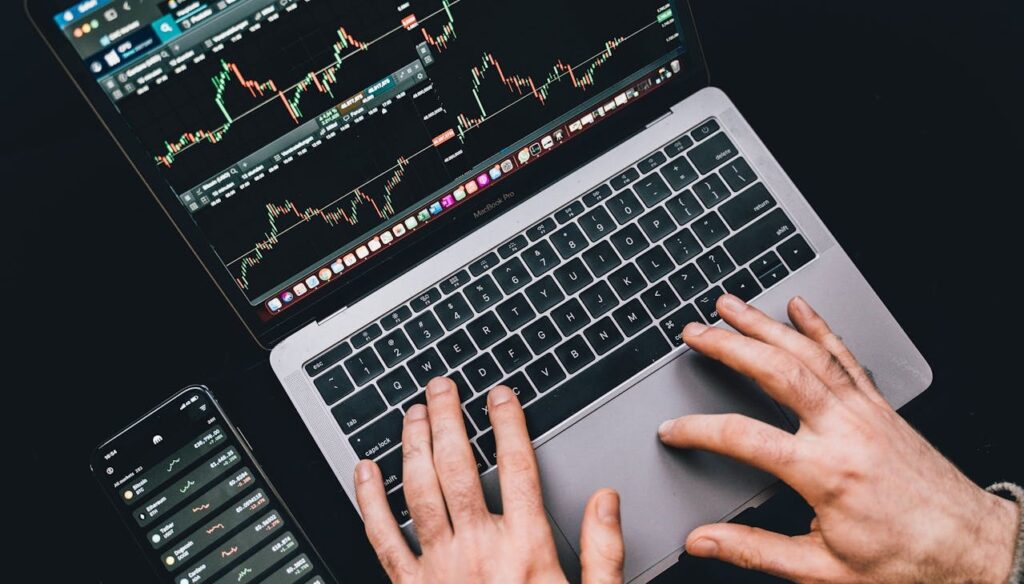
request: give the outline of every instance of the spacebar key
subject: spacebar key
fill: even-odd
[[[668,353],[672,349],[655,326],[649,329],[617,350],[605,356],[594,365],[575,374],[566,383],[534,402],[525,411],[530,438],[535,439],[595,401]]]

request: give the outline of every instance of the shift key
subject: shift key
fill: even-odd
[[[794,226],[781,209],[776,209],[725,241],[724,245],[738,265],[743,265],[791,235],[795,230]]]
[[[382,397],[377,393],[376,389],[371,386],[356,393],[333,408],[332,412],[344,433],[349,434],[361,427],[387,409]]]

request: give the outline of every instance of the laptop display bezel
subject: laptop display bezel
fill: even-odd
[[[25,0],[25,9],[38,32],[141,179],[143,183],[199,261],[242,323],[259,345],[267,350],[288,335],[312,322],[324,319],[366,296],[480,227],[498,219],[538,192],[633,135],[664,114],[676,103],[711,83],[689,2],[685,0],[672,0],[686,44],[684,69],[687,73],[595,126],[579,138],[551,152],[530,176],[528,194],[511,200],[482,220],[474,219],[474,212],[501,198],[509,188],[489,189],[464,204],[455,212],[441,217],[405,240],[397,253],[380,257],[356,272],[347,282],[331,282],[330,288],[266,322],[258,318],[257,311],[247,300],[221,264],[205,236],[173,193],[128,125],[91,75],[83,61],[53,23],[52,15],[67,7],[69,0]],[[430,245],[416,245],[426,239],[430,239]],[[524,178],[512,184],[523,184]]]

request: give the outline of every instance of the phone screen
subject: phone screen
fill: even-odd
[[[333,581],[320,559],[257,465],[207,389],[194,386],[183,391],[95,450],[92,463],[93,472],[164,581],[176,584],[247,584],[326,584]]]

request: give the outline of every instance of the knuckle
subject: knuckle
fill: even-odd
[[[527,451],[520,449],[513,449],[501,453],[499,459],[499,464],[504,468],[506,472],[515,475],[520,475],[532,472],[534,465],[534,456],[532,451]]]
[[[424,439],[406,439],[402,445],[402,455],[404,463],[413,462],[428,454],[430,450],[430,443]]]

